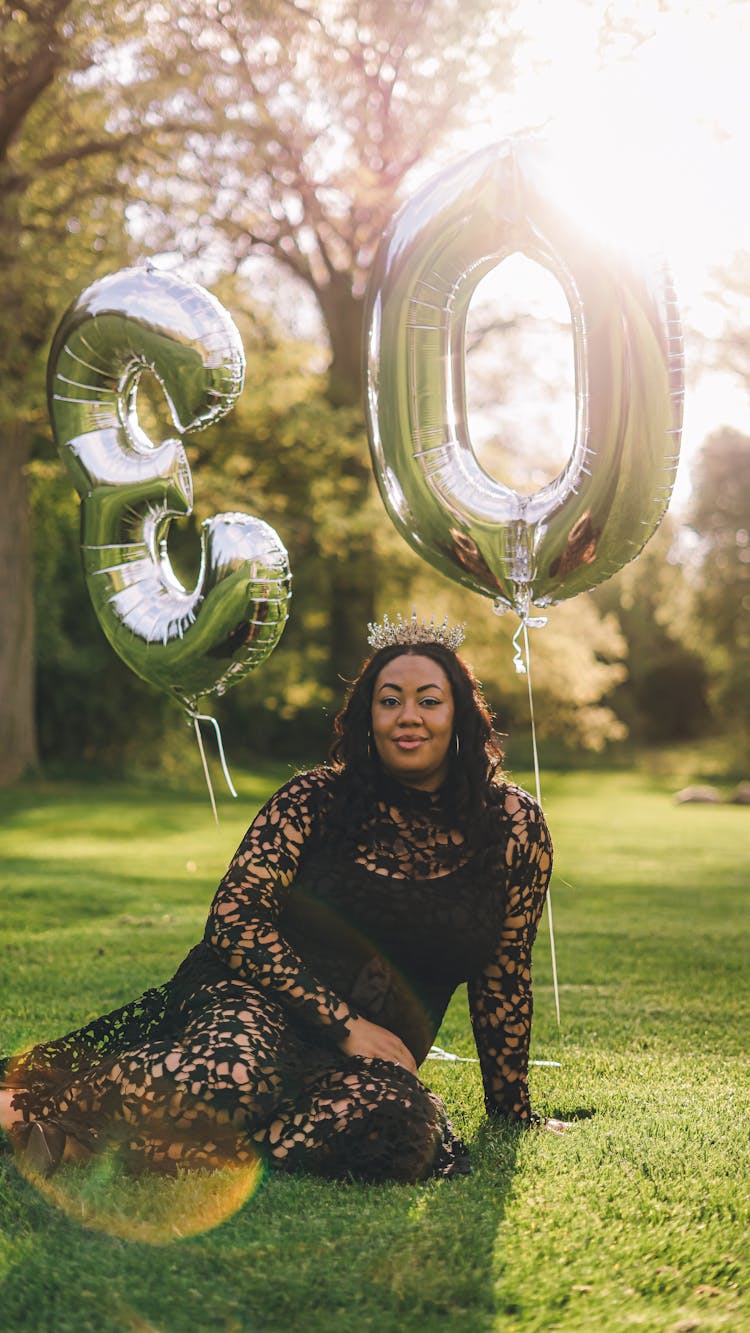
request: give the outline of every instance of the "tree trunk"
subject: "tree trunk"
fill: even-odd
[[[30,456],[29,433],[26,424],[9,422],[3,426],[0,447],[0,786],[10,785],[36,764],[38,759],[34,711],[34,636],[33,589],[26,466]]]
[[[371,533],[359,530],[355,521],[348,536],[344,557],[334,563],[331,573],[331,623],[333,632],[327,673],[329,684],[336,694],[340,694],[342,677],[347,680],[353,678],[367,653],[366,632],[367,622],[374,618],[377,569]],[[317,293],[327,326],[332,352],[328,375],[328,399],[336,407],[351,407],[362,403],[362,344],[363,300],[352,297],[349,274],[342,274],[340,282],[336,280]],[[356,491],[352,496],[352,508],[355,514],[366,503],[373,481],[362,419],[362,453],[352,458],[345,465],[348,477],[356,482]]]
[[[334,406],[351,406],[361,403],[363,390],[363,351],[362,346],[364,305],[363,300],[352,295],[349,274],[341,274],[333,279],[329,285],[316,291],[324,317],[331,345],[332,357],[328,372],[328,398]]]
[[[377,571],[371,543],[365,544],[358,541],[348,545],[346,559],[337,562],[331,576],[331,612],[332,638],[328,668],[329,683],[337,697],[341,692],[343,680],[348,681],[354,678],[369,650],[366,639],[367,625],[375,616],[375,590]]]

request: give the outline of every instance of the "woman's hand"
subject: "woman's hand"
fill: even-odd
[[[387,1029],[362,1018],[358,1018],[353,1020],[348,1036],[339,1044],[339,1048],[347,1055],[379,1058],[398,1064],[416,1075],[417,1069],[414,1057],[398,1036]]]

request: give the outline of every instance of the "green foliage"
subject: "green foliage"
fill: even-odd
[[[633,740],[649,744],[691,740],[703,735],[710,724],[706,667],[695,642],[690,571],[679,557],[680,534],[668,516],[639,556],[594,592],[593,597],[601,611],[616,618],[627,645],[627,676],[610,697],[613,705],[628,725]]]
[[[40,1191],[19,1176],[8,1156],[0,1158],[0,1276],[3,1317],[8,1328],[100,1333],[146,1328],[189,1333],[198,1325],[242,1333],[288,1330],[511,1330],[515,1333],[625,1333],[629,1330],[747,1329],[750,1319],[742,1278],[748,1211],[746,1008],[740,970],[747,951],[745,809],[674,806],[668,780],[584,772],[571,776],[543,774],[559,872],[553,888],[563,1032],[555,1028],[546,922],[535,948],[535,1023],[531,1058],[559,1060],[561,1068],[531,1068],[532,1097],[539,1110],[571,1119],[568,1135],[520,1134],[485,1122],[476,1065],[426,1063],[422,1075],[446,1100],[457,1129],[469,1142],[474,1172],[466,1179],[411,1186],[339,1185],[304,1177],[268,1176],[243,1203],[228,1175],[132,1181],[106,1162],[94,1172],[67,1167]],[[241,776],[241,808],[225,805],[216,831],[205,797],[105,785],[92,802],[91,789],[38,783],[0,795],[1,856],[12,877],[3,895],[2,1050],[61,1032],[169,976],[200,933],[214,885],[254,809],[285,775],[283,767]],[[450,1052],[473,1054],[464,995],[458,993],[437,1040]]]
[[[44,348],[55,322],[82,282],[121,264],[128,249],[125,221],[127,194],[120,170],[138,142],[136,98],[126,112],[118,82],[102,72],[114,61],[117,47],[137,33],[141,5],[129,5],[127,13],[114,1],[93,5],[61,0],[54,4],[37,4],[13,8],[0,33],[2,103],[0,111],[0,266],[6,308],[13,311],[13,319],[4,321],[0,346],[0,421],[25,411],[41,421],[44,402]]]
[[[359,401],[361,313],[366,280],[380,234],[396,208],[403,180],[458,128],[471,122],[472,109],[509,78],[515,35],[508,21],[511,5],[484,0],[463,7],[450,0],[424,0],[404,6],[391,0],[340,0],[320,13],[295,4],[224,5],[223,0],[181,0],[180,5],[153,8],[147,52],[160,65],[162,106],[172,95],[192,118],[194,127],[171,164],[159,161],[141,177],[149,208],[149,229],[159,246],[219,254],[230,271],[252,253],[270,256],[309,288],[316,298],[328,332],[332,354],[328,390],[335,404],[351,404]]]
[[[153,150],[164,122],[149,114],[151,96],[133,69],[127,76],[128,54],[148,6],[100,0],[93,4],[75,0],[38,0],[4,8],[0,36],[0,281],[7,316],[0,327],[0,428],[7,439],[0,451],[0,526],[4,556],[0,562],[0,615],[8,628],[10,645],[0,655],[0,734],[3,738],[0,781],[10,781],[37,761],[32,681],[33,616],[27,511],[21,479],[29,459],[31,433],[43,433],[46,420],[45,379],[46,345],[60,316],[76,292],[102,272],[120,267],[131,249],[124,218],[132,196],[126,170],[148,148]]]
[[[252,323],[241,319],[249,366],[247,386],[234,412],[213,429],[190,438],[188,447],[195,487],[195,515],[172,523],[168,546],[177,571],[191,587],[199,566],[200,522],[215,512],[237,510],[255,513],[276,528],[289,551],[294,589],[290,619],[278,649],[241,687],[208,704],[220,720],[234,761],[272,749],[296,762],[323,756],[330,739],[332,719],[342,703],[347,670],[339,650],[340,572],[346,568],[354,542],[367,545],[368,585],[375,597],[373,613],[418,610],[468,622],[467,656],[475,664],[503,733],[512,728],[521,747],[528,732],[527,680],[513,669],[515,617],[496,618],[487,600],[455,587],[416,558],[389,523],[371,479],[364,504],[348,476],[350,460],[367,449],[358,411],[331,406],[324,376],[314,365],[317,349],[277,338],[267,322]],[[43,757],[94,763],[163,764],[169,772],[185,757],[185,730],[177,708],[126,670],[104,639],[90,608],[79,562],[77,502],[58,463],[39,461],[32,469],[38,619],[39,713]],[[574,606],[553,607],[547,629],[532,633],[532,668],[539,735],[575,750],[599,748],[622,735],[622,725],[604,700],[622,678],[622,642],[613,620],[599,616],[590,597],[579,597]],[[145,385],[138,402],[152,439],[157,442],[172,430],[160,393]],[[351,597],[358,638],[355,664],[365,656],[367,609],[353,588]]]
[[[134,770],[158,763],[167,774],[182,766],[189,737],[178,707],[133,675],[113,652],[101,630],[90,603],[80,566],[79,505],[61,462],[38,459],[30,465],[30,494],[32,514],[36,613],[37,709],[41,759],[74,770],[81,765],[116,770],[125,764]]]
[[[190,447],[196,483],[196,509],[202,517],[216,509],[248,508],[276,526],[289,551],[295,584],[291,618],[278,649],[241,690],[230,692],[215,707],[241,755],[270,743],[292,758],[323,753],[329,738],[331,718],[340,705],[348,666],[339,651],[340,585],[334,573],[348,562],[353,544],[365,542],[368,555],[368,585],[374,596],[373,614],[412,610],[468,621],[467,655],[479,672],[503,730],[513,723],[525,730],[528,724],[527,683],[512,668],[515,616],[498,621],[486,599],[458,588],[417,558],[388,521],[371,477],[364,502],[349,474],[351,461],[367,449],[357,410],[332,406],[324,377],[311,366],[317,349],[276,339],[269,325],[242,322],[242,330],[248,354],[248,385],[235,412],[210,435],[198,436]],[[620,722],[602,700],[622,677],[622,642],[613,621],[600,618],[590,598],[576,598],[576,607],[553,608],[548,629],[533,636],[533,672],[540,736],[560,739],[570,746],[597,749],[623,733]],[[366,610],[355,586],[351,593],[357,633],[355,666],[366,655]]]
[[[694,498],[690,516],[691,526],[700,538],[695,581],[694,615],[702,652],[710,675],[712,701],[718,720],[735,738],[738,750],[746,752],[750,743],[750,439],[733,430],[724,428],[708,438],[696,466]]]
[[[359,403],[362,296],[378,235],[429,155],[437,162],[478,101],[507,82],[515,40],[510,5],[485,2],[462,7],[449,0],[405,6],[344,0],[322,15],[295,4],[121,4],[119,0],[59,0],[12,9],[0,37],[0,273],[10,317],[0,330],[0,418],[33,434],[32,492],[38,625],[38,725],[45,759],[178,766],[189,738],[176,709],[124,669],[94,623],[78,568],[76,504],[52,461],[43,392],[48,339],[68,302],[96,276],[130,262],[139,245],[175,248],[211,262],[213,287],[239,321],[249,356],[248,385],[234,415],[188,445],[196,487],[196,515],[171,527],[170,548],[188,584],[197,573],[200,520],[233,507],[256,513],[277,528],[290,553],[294,578],[293,614],[278,650],[248,682],[216,704],[233,754],[246,755],[271,746],[293,758],[322,753],[341,694],[364,652],[364,625],[372,615],[412,606],[470,621],[467,655],[476,663],[503,730],[526,734],[526,681],[512,670],[511,623],[493,618],[487,601],[455,589],[417,560],[393,532],[375,492]],[[734,565],[709,533],[713,517],[695,517],[704,539],[698,612],[703,644],[696,652],[684,594],[690,574],[669,561],[661,536],[606,588],[552,610],[546,630],[531,634],[537,725],[544,741],[597,750],[629,731],[637,739],[691,738],[716,723],[747,737],[745,622],[727,619],[729,607],[743,608],[746,516],[734,529]],[[299,286],[284,288],[278,303],[294,302],[301,282],[318,303],[330,349],[284,338],[280,321],[260,316],[244,263],[251,256],[271,257]],[[22,449],[0,456],[0,519],[16,559],[23,546],[23,514],[2,514],[3,468],[24,464]],[[14,709],[20,683],[3,675],[0,708]],[[0,570],[0,610],[17,592]],[[513,337],[506,346],[505,373],[513,377]],[[159,439],[159,403],[150,427]]]

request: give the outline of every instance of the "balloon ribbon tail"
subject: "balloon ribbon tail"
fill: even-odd
[[[214,727],[221,766],[226,783],[232,797],[237,798],[238,794],[232,782],[225,755],[220,727],[218,721],[213,716],[194,713],[188,713],[192,719],[197,739],[212,808],[215,820],[218,826],[218,815],[201,733],[199,723],[203,721],[211,723]]]
[[[530,662],[530,651],[527,621],[524,617],[513,640],[516,651],[515,668],[527,675],[536,794],[537,801],[540,807],[542,803],[540,774]],[[561,1026],[560,1006],[551,892],[548,888],[546,903],[550,942],[554,997],[558,1030]],[[523,636],[525,655],[522,657],[518,637],[522,631]],[[520,658],[521,666],[517,666]]]
[[[198,745],[211,805],[215,822],[218,827],[219,823],[217,809],[212,785],[199,724],[198,717],[193,715],[193,723]]]

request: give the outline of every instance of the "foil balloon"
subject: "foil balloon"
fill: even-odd
[[[396,216],[379,246],[366,301],[366,400],[372,460],[382,499],[396,526],[414,549],[442,572],[525,617],[531,602],[543,607],[597,585],[638,554],[666,511],[676,471],[682,420],[683,364],[681,327],[671,280],[662,262],[650,267],[595,241],[554,200],[545,179],[544,153],[539,141],[525,135],[479,151],[433,178]],[[468,429],[465,384],[465,324],[472,295],[480,279],[512,253],[521,253],[548,269],[563,286],[571,311],[576,383],[576,429],[569,460],[557,478],[526,496],[486,474],[473,450]]]
[[[290,575],[286,551],[275,531],[261,519],[241,513],[220,513],[202,523],[200,571],[194,589],[186,589],[175,574],[166,545],[171,518],[192,512],[192,477],[181,437],[152,444],[138,422],[137,388],[143,371],[151,371],[161,384],[179,437],[203,429],[230,411],[242,388],[245,364],[240,335],[225,309],[204,288],[154,268],[130,268],[98,280],[85,290],[64,315],[53,340],[48,367],[49,410],[58,447],[81,498],[82,553],[86,582],[98,619],[113,648],[135,673],[175,697],[190,711],[202,695],[221,694],[267,658],[278,642],[288,615]]]

